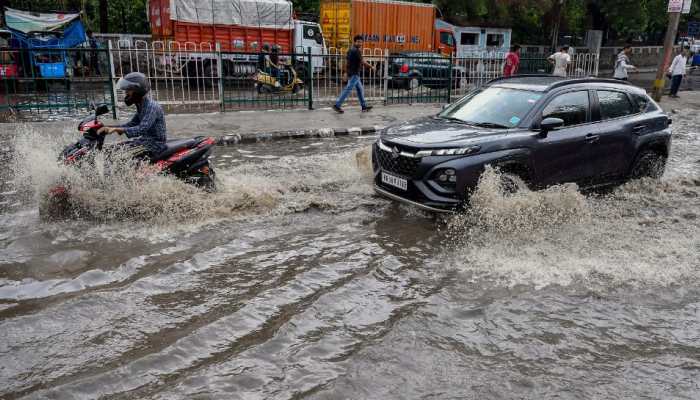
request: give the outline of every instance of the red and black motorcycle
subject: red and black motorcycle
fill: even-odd
[[[186,182],[197,186],[207,191],[212,192],[216,190],[215,171],[208,161],[213,147],[216,143],[216,138],[200,136],[188,139],[177,139],[166,142],[166,149],[151,163],[138,163],[144,174],[162,173],[174,176]],[[108,153],[115,152],[120,148],[126,149],[125,142],[105,145],[105,134],[99,134],[98,130],[105,125],[98,118],[110,111],[106,104],[93,107],[94,112],[79,123],[78,130],[82,133],[82,137],[76,142],[65,147],[58,160],[66,165],[75,165],[90,160],[97,152],[104,151]],[[61,182],[52,187],[48,192],[42,212],[51,218],[59,218],[64,216],[72,210],[70,198],[70,188],[68,184]]]

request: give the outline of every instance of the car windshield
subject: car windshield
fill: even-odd
[[[503,129],[517,126],[520,122],[533,107],[541,97],[542,93],[532,91],[497,87],[490,87],[471,94],[447,108],[439,114],[439,117],[478,126]]]

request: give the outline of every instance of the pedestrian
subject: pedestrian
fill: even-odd
[[[560,51],[555,53],[548,57],[548,61],[554,66],[553,76],[566,77],[568,67],[571,61],[571,56],[568,54],[569,50],[569,46],[563,46]]]
[[[520,61],[520,57],[521,45],[516,44],[510,47],[510,51],[506,56],[503,72],[503,77],[509,77],[517,74],[519,69]]]
[[[671,76],[671,82],[670,97],[675,98],[680,97],[677,95],[684,76],[686,72],[686,67],[689,51],[689,47],[685,46],[681,51],[674,59],[668,71]]]
[[[340,113],[344,112],[341,107],[346,98],[349,96],[355,87],[357,93],[363,112],[371,111],[372,107],[366,104],[364,96],[364,89],[359,75],[360,71],[363,66],[373,69],[375,68],[363,59],[362,53],[363,37],[357,34],[353,39],[353,46],[347,51],[347,63],[346,72],[348,80],[347,84],[340,95],[333,107],[336,112]]]
[[[626,45],[623,49],[618,55],[615,65],[613,78],[618,80],[627,81],[628,79],[628,71],[638,69],[630,63],[629,55],[630,55],[632,51],[632,47],[630,45]]]

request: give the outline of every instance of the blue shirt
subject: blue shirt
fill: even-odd
[[[165,144],[167,139],[166,126],[163,109],[158,103],[148,97],[145,97],[142,104],[137,106],[137,112],[130,121],[121,126],[126,129],[125,133],[128,138],[137,138],[134,142],[142,145],[153,154],[157,154],[163,152],[166,148]]]

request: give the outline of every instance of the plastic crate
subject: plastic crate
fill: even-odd
[[[40,77],[45,78],[64,78],[66,75],[66,69],[64,63],[37,63],[39,70]]]

